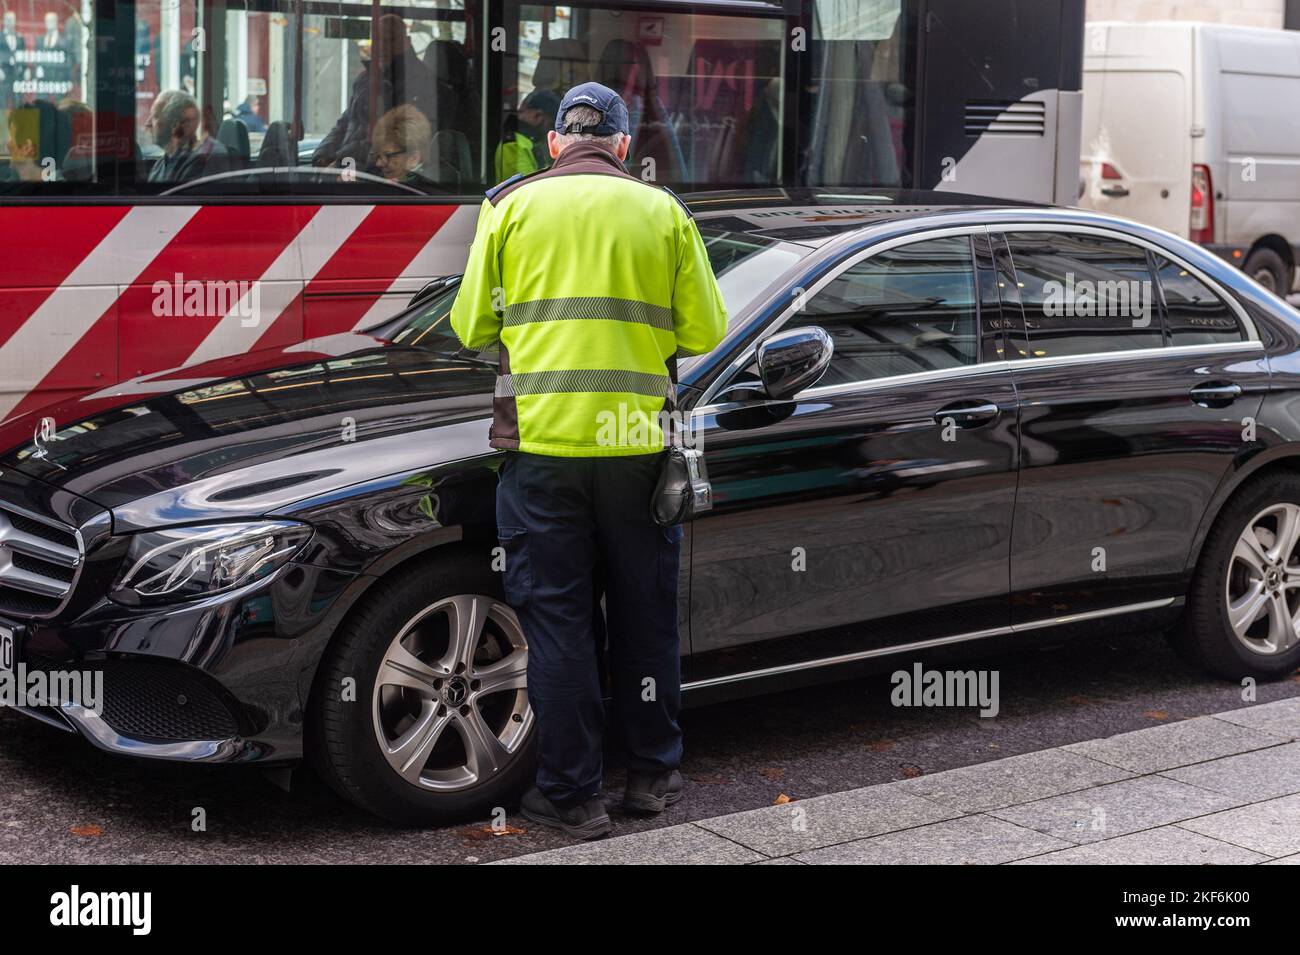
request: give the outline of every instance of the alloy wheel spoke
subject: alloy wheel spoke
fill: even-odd
[[[434,685],[435,680],[442,679],[444,675],[428,665],[402,646],[400,641],[395,641],[386,654],[377,676],[377,684],[396,686],[413,690],[423,697],[432,698],[435,692]]]
[[[455,721],[456,727],[463,740],[467,757],[467,767],[474,776],[481,779],[486,775],[497,771],[507,756],[504,746],[484,721],[475,700],[463,707],[464,712],[457,710],[450,711]]]
[[[491,605],[491,598],[475,595],[458,595],[449,601],[450,640],[446,656],[441,663],[451,672],[468,673],[472,668],[472,661],[482,636]]]
[[[501,660],[489,666],[473,671],[473,677],[481,683],[476,695],[481,698],[489,694],[511,690],[520,690],[526,688],[527,660],[527,650],[517,648]]]
[[[1262,578],[1270,562],[1269,558],[1263,546],[1258,539],[1252,526],[1247,528],[1239,538],[1233,552],[1233,559],[1240,561],[1250,568],[1253,572],[1251,576]]]
[[[1268,555],[1271,561],[1282,564],[1286,564],[1300,541],[1300,508],[1290,504],[1285,504],[1278,510],[1278,529],[1277,538],[1273,547],[1269,550]]]
[[[1228,607],[1228,617],[1233,630],[1239,637],[1244,637],[1246,632],[1265,610],[1269,603],[1269,596],[1263,580],[1253,582],[1250,590],[1237,600],[1230,603]]]
[[[409,782],[418,783],[422,771],[430,753],[437,743],[452,718],[451,714],[445,711],[439,716],[439,706],[429,704],[423,708],[419,717],[413,725],[403,733],[401,737],[385,748],[385,756],[396,771]]]
[[[1284,594],[1280,591],[1273,594],[1270,601],[1270,639],[1274,652],[1282,652],[1294,645],[1297,641],[1297,621],[1295,616],[1291,613]]]

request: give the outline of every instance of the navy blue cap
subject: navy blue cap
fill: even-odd
[[[556,115],[555,129],[557,133],[587,133],[598,136],[608,136],[616,133],[629,134],[629,118],[626,104],[616,92],[598,83],[588,82],[571,88],[563,97]],[[603,120],[599,125],[582,127],[575,124],[565,127],[564,118],[568,110],[575,105],[584,105],[594,108],[602,114]]]

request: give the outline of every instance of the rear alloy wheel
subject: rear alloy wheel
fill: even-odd
[[[320,667],[313,693],[309,753],[318,772],[342,795],[375,814],[399,824],[429,825],[471,817],[514,803],[534,772],[536,731],[526,692],[527,644],[517,617],[502,597],[500,576],[488,570],[486,556],[482,561],[449,559],[408,569],[380,584],[337,634]]]
[[[1283,503],[1265,508],[1249,521],[1239,536],[1230,558],[1225,584],[1225,596],[1229,626],[1239,643],[1251,652],[1267,656],[1287,652],[1300,641],[1297,625],[1300,608],[1300,563],[1295,554],[1300,536],[1300,505]]]
[[[1236,680],[1246,677],[1265,679],[1286,675],[1300,666],[1300,476],[1274,475],[1255,480],[1236,494],[1216,521],[1206,541],[1188,597],[1186,612],[1174,639],[1176,645],[1213,674]]]

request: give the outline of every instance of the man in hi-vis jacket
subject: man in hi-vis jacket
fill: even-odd
[[[593,627],[597,567],[604,585],[613,696],[629,766],[624,811],[655,813],[681,798],[680,676],[676,594],[682,526],[659,527],[649,507],[665,454],[664,425],[675,404],[675,357],[704,353],[721,341],[727,320],[723,301],[692,215],[672,193],[628,174],[623,165],[629,146],[627,107],[614,90],[589,82],[565,94],[548,140],[553,166],[507,180],[488,191],[450,322],[466,348],[501,344],[489,445],[506,451],[499,473],[496,514],[507,598],[518,614],[528,643],[527,689],[538,732],[538,781],[522,800],[523,816],[585,839],[606,835],[611,825],[601,792],[603,707]]]

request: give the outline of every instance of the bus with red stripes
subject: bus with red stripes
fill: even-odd
[[[0,30],[0,420],[72,395],[173,390],[189,363],[269,347],[344,348],[349,334],[391,318],[427,281],[462,268],[486,187],[546,165],[545,135],[564,89],[590,79],[617,89],[628,102],[633,139],[628,171],[703,202],[739,189],[780,198],[784,188],[814,186],[854,207],[870,188],[949,190],[1049,202],[1074,202],[1078,189],[1083,0],[580,0],[567,3],[466,0],[6,0]]]

